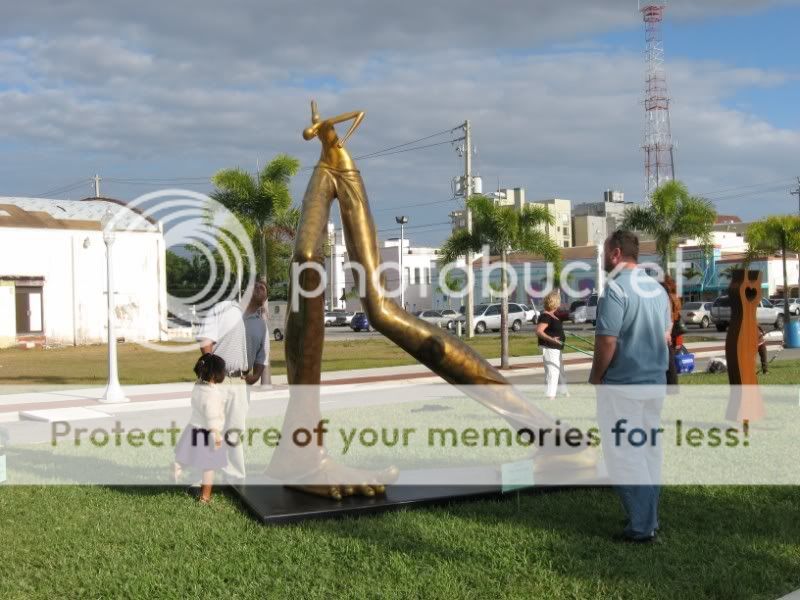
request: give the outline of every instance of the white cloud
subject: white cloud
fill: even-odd
[[[491,187],[499,175],[502,185],[527,187],[529,197],[561,196],[579,201],[596,200],[606,187],[622,187],[635,200],[643,187],[641,90],[644,70],[641,55],[580,42],[580,33],[602,31],[637,21],[637,14],[617,3],[483,3],[463,12],[453,4],[409,2],[389,5],[364,3],[326,3],[312,8],[298,3],[242,4],[236,11],[223,4],[163,2],[157,12],[145,3],[120,7],[103,4],[89,10],[79,2],[13,7],[0,27],[6,36],[0,47],[0,65],[6,75],[0,96],[6,139],[26,148],[38,148],[54,164],[46,170],[53,181],[25,183],[43,164],[29,165],[30,154],[6,149],[0,175],[27,191],[51,187],[103,169],[129,175],[179,176],[210,173],[217,168],[239,163],[247,167],[280,151],[299,155],[307,165],[316,161],[318,147],[299,138],[309,118],[308,100],[315,95],[324,114],[362,108],[369,114],[349,146],[355,156],[473,120],[478,156],[475,163]],[[727,107],[725,101],[742,88],[781,86],[792,74],[715,63],[670,60],[666,70],[674,100],[672,117],[679,176],[700,192],[791,176],[800,142],[800,132],[778,128],[760,116]],[[459,173],[459,162],[448,145],[361,163],[379,225],[393,223],[393,208],[429,200],[437,204],[408,210],[416,224],[446,221],[451,177]],[[764,210],[780,210],[782,198],[776,193],[756,209],[741,199],[727,202],[720,210],[751,216]],[[702,11],[743,10],[772,3],[726,2],[704,2]],[[695,18],[699,10],[689,1],[672,3],[671,14]],[[549,39],[564,42],[555,52],[531,50]],[[419,241],[436,241],[445,229],[429,233]],[[113,191],[128,195],[145,190],[124,188]],[[297,179],[299,196],[307,173]]]

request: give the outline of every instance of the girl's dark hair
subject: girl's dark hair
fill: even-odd
[[[194,372],[199,379],[207,382],[220,383],[225,380],[226,370],[225,361],[219,356],[214,354],[208,353],[199,358],[194,368]]]

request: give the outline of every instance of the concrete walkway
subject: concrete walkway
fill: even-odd
[[[26,413],[54,409],[114,409],[114,412],[134,412],[162,408],[188,406],[193,383],[188,382],[125,386],[124,389],[131,403],[113,405],[103,404],[98,401],[104,390],[104,386],[75,388],[64,386],[42,386],[33,391],[10,394],[0,394],[0,422],[12,422],[26,417]],[[408,383],[420,384],[441,381],[439,377],[422,364],[389,367],[327,372],[322,373],[322,386],[355,386],[394,387]],[[511,368],[503,373],[511,379],[543,373],[542,356],[510,357]],[[253,389],[250,396],[256,400],[278,399],[288,397],[286,375],[273,376],[273,388],[269,390]],[[698,358],[724,355],[724,344],[716,342],[697,342],[685,345]],[[569,371],[576,370],[587,370],[591,364],[591,357],[584,353],[572,352],[564,354],[565,369]],[[771,343],[770,352],[780,349],[780,343]],[[494,365],[499,367],[500,358],[488,360]]]

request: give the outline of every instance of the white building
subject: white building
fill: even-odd
[[[100,222],[107,210],[117,214],[121,231],[117,233],[113,252],[117,335],[128,340],[166,340],[166,265],[163,233],[159,223],[142,219],[118,201],[100,198],[77,201],[0,197],[0,347],[19,345],[50,345],[103,343],[107,341],[106,252]]]
[[[439,286],[439,249],[430,247],[413,247],[408,239],[404,239],[402,246],[402,259],[405,287],[405,309],[411,312],[428,309],[460,308],[459,299],[448,299]],[[393,295],[399,306],[400,302],[398,267],[400,263],[401,244],[399,238],[390,238],[379,248],[381,265],[385,265],[383,272],[386,292]],[[347,300],[346,309],[356,311],[363,309],[357,294],[357,288],[351,269],[345,272],[345,283]],[[463,259],[456,263],[458,268],[453,271],[454,277],[464,279],[461,269],[465,264]]]
[[[326,306],[329,310],[345,308],[346,304],[345,296],[347,291],[344,265],[346,258],[346,247],[343,229],[336,229],[333,223],[329,221],[327,230],[328,236],[328,244],[325,268],[327,277]]]

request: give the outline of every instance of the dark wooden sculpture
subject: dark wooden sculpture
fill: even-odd
[[[731,393],[726,417],[731,420],[740,421],[761,419],[764,415],[763,400],[759,391],[756,370],[757,349],[759,336],[757,318],[757,310],[762,298],[761,284],[762,278],[760,271],[744,270],[733,270],[729,288],[730,308],[731,313],[726,341],[726,356]]]

